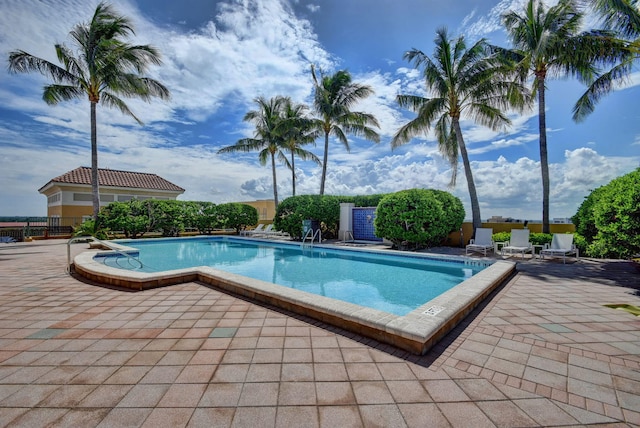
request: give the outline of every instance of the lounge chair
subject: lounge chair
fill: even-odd
[[[265,236],[271,233],[274,226],[272,225],[274,224],[270,224],[265,227],[265,228],[261,230],[256,233],[252,234],[254,236]]]
[[[285,237],[290,237],[289,233],[281,231],[276,230],[273,226],[274,225],[269,225],[260,235],[260,236],[267,237],[274,237],[278,238]]]
[[[15,243],[16,241],[13,237],[9,236],[0,236],[0,243]]]
[[[263,230],[264,226],[264,224],[260,223],[257,227],[251,230],[246,230],[241,233],[242,236],[249,236],[259,233]]]
[[[566,263],[566,256],[571,255],[575,255],[577,261],[579,258],[579,251],[573,242],[574,236],[573,234],[562,234],[554,233],[551,244],[546,244],[544,249],[542,249],[540,253],[542,259],[545,256],[558,257],[562,257],[564,263]]]
[[[530,233],[530,229],[512,229],[510,241],[508,241],[506,245],[502,247],[502,256],[506,253],[512,254],[515,253],[521,253],[523,260],[525,254],[531,252],[533,255],[533,246],[529,241]]]
[[[470,243],[466,247],[466,254],[468,256],[470,251],[475,252],[482,252],[486,256],[488,251],[494,250],[494,244],[492,238],[493,232],[493,228],[477,228],[475,234],[475,238],[470,240]]]

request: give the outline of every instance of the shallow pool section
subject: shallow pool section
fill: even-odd
[[[303,291],[348,302],[398,315],[405,315],[487,267],[479,263],[469,264],[462,260],[445,260],[351,251],[313,247],[303,248],[299,245],[270,243],[215,237],[215,238],[126,241],[122,242],[139,250],[134,260],[119,254],[100,256],[99,260],[112,267],[149,272],[206,266]]]
[[[273,283],[272,279],[258,279],[208,266],[186,267],[156,272],[143,272],[138,269],[131,270],[116,268],[104,263],[104,257],[117,254],[113,251],[98,252],[90,251],[79,254],[74,260],[75,272],[87,278],[105,284],[139,290],[195,281],[212,286],[223,291],[310,317],[416,354],[423,354],[458,323],[489,294],[515,272],[515,263],[498,261],[483,269],[455,286],[402,315],[393,314],[387,310],[374,309],[350,302],[344,301]],[[479,264],[484,265],[491,262],[461,257],[447,257],[417,253],[411,253],[405,262],[411,264],[417,259],[444,261],[451,260],[468,270]],[[314,251],[327,252],[337,251],[349,253],[353,259],[379,257],[390,254],[388,250],[335,249],[328,246],[315,246]],[[139,249],[120,247],[119,252],[137,253]],[[260,258],[263,250],[259,250],[254,258]],[[156,268],[162,264],[150,264],[150,268]],[[308,276],[321,274],[313,270]],[[242,242],[242,239],[232,239],[233,242]],[[134,241],[138,248],[141,241]],[[404,286],[396,281],[397,287]],[[245,239],[253,242],[257,240]]]

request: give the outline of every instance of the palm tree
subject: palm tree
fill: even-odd
[[[259,160],[262,165],[266,165],[267,159],[271,159],[274,199],[276,208],[278,205],[278,199],[276,169],[276,158],[290,167],[286,154],[283,150],[287,149],[284,144],[284,141],[279,131],[282,120],[282,114],[286,105],[290,101],[287,97],[277,96],[268,100],[263,97],[259,97],[253,100],[258,106],[258,110],[252,110],[245,114],[244,121],[253,123],[255,127],[254,138],[245,138],[238,140],[236,144],[222,148],[217,152],[220,154],[229,153],[259,151]]]
[[[324,194],[328,158],[329,142],[329,136],[333,135],[350,151],[347,134],[352,134],[356,136],[361,136],[376,143],[381,139],[371,126],[379,127],[378,121],[373,115],[361,112],[355,112],[350,110],[357,102],[374,93],[369,86],[353,83],[350,74],[345,70],[338,71],[332,76],[316,75],[315,68],[312,64],[311,71],[315,87],[314,102],[314,109],[319,119],[321,128],[324,134],[324,152],[322,164],[320,195]]]
[[[477,122],[494,130],[502,129],[511,123],[502,110],[511,106],[520,107],[524,105],[526,92],[521,86],[507,82],[504,78],[509,69],[491,53],[491,48],[483,38],[468,48],[463,36],[451,41],[445,28],[439,28],[436,33],[434,54],[430,57],[415,48],[405,53],[404,59],[414,63],[416,68],[422,67],[428,93],[433,95],[429,98],[413,95],[400,95],[396,98],[400,106],[416,112],[417,116],[399,129],[391,141],[392,149],[405,144],[418,134],[429,131],[433,127],[439,146],[439,150],[449,162],[452,168],[451,186],[456,184],[458,158],[462,157],[471,203],[474,230],[482,225],[477,194],[467,150],[460,125],[461,116],[468,116]]]
[[[611,69],[598,76],[579,99],[573,109],[573,119],[577,122],[583,121],[589,114],[593,112],[598,101],[613,90],[615,82],[624,81],[631,71],[634,62],[640,55],[640,11],[637,0],[589,0],[589,2],[602,19],[604,28],[613,32],[619,39],[603,32],[603,35],[609,37],[609,41],[614,48],[618,55],[617,62]]]
[[[301,104],[296,104],[287,99],[282,114],[282,119],[277,131],[282,137],[285,147],[290,151],[291,161],[289,165],[292,175],[292,195],[296,196],[295,155],[304,160],[310,160],[321,166],[319,158],[313,153],[302,148],[303,145],[309,144],[314,142],[318,136],[317,122],[307,117],[306,114],[307,107]]]
[[[547,78],[571,76],[577,77],[582,83],[591,84],[599,74],[599,66],[608,63],[612,63],[624,57],[628,53],[607,31],[597,30],[579,33],[583,16],[579,10],[575,0],[560,0],[557,5],[547,9],[541,0],[529,0],[522,14],[512,11],[503,15],[503,21],[514,47],[511,53],[521,71],[521,76],[525,78],[532,73],[533,79],[532,93],[538,97],[540,148],[540,156],[543,190],[543,233],[549,233],[549,202],[550,184],[547,149],[545,99]],[[582,107],[576,106],[583,113],[578,112],[578,116],[587,112],[588,104],[583,100]]]
[[[134,118],[138,123],[143,124],[128,107],[121,97],[131,98],[136,97],[148,101],[152,97],[169,98],[169,90],[155,79],[139,76],[152,64],[157,65],[161,64],[160,55],[156,49],[148,45],[131,45],[120,39],[135,33],[129,18],[118,15],[110,5],[101,2],[97,7],[90,23],[77,24],[70,33],[76,49],[72,50],[61,44],[55,44],[57,57],[62,67],[21,50],[10,52],[9,57],[9,71],[17,73],[36,71],[52,78],[54,83],[44,87],[43,100],[50,105],[87,96],[90,103],[91,131],[91,174],[93,202],[93,217],[96,222],[100,206],[98,179],[97,133],[96,120],[96,106],[99,102],[108,107],[116,107],[123,113]]]

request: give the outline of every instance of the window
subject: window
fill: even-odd
[[[114,195],[105,195],[101,194],[100,197],[100,201],[103,202],[114,202],[115,198],[114,199]]]
[[[60,202],[61,198],[61,193],[57,193],[48,197],[48,204],[52,204],[58,202]]]
[[[82,202],[92,201],[92,194],[90,193],[74,193],[73,196],[73,200],[76,201],[84,201]]]
[[[134,198],[132,195],[118,195],[118,201],[123,202],[129,201]]]

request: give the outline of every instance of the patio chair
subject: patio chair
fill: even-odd
[[[470,243],[466,247],[466,255],[469,255],[469,252],[482,252],[486,256],[488,251],[494,250],[494,244],[492,238],[493,232],[493,228],[477,228],[475,232],[475,238],[470,240]]]
[[[260,223],[257,227],[251,230],[246,230],[241,233],[242,236],[249,236],[253,235],[262,231],[264,227],[264,224]]]
[[[17,241],[11,236],[0,236],[0,243],[14,243]]]
[[[506,253],[512,254],[515,253],[521,253],[523,260],[525,254],[531,252],[533,256],[533,246],[529,241],[530,233],[530,229],[511,229],[511,236],[510,240],[506,245],[502,247],[502,256]]]
[[[272,225],[274,224],[270,224],[265,227],[265,228],[261,230],[256,233],[252,234],[254,236],[266,236],[271,233],[274,226]]]
[[[562,257],[564,263],[566,263],[566,256],[575,255],[577,261],[579,258],[579,251],[573,242],[574,236],[573,234],[562,234],[554,233],[553,235],[551,244],[545,244],[545,248],[541,250],[540,255],[544,260],[544,256],[558,257]]]

